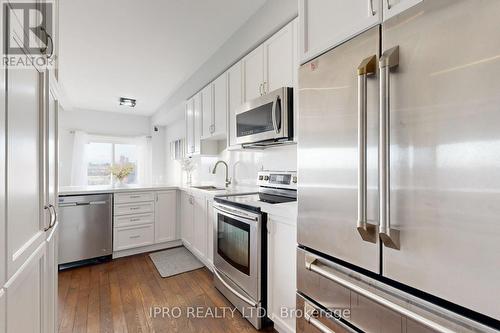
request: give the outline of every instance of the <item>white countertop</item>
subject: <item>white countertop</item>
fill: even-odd
[[[110,193],[136,192],[145,191],[180,190],[193,194],[197,193],[208,197],[212,197],[221,195],[253,193],[258,191],[258,187],[246,186],[235,186],[219,190],[207,190],[199,189],[192,186],[169,184],[164,184],[160,185],[135,185],[113,186],[67,186],[59,188],[59,196],[76,195],[82,195]],[[268,214],[288,218],[295,220],[297,217],[297,202],[293,202],[276,204],[273,204],[257,201],[251,204],[260,207],[262,211]]]

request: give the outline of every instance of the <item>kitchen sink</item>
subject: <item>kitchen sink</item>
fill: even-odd
[[[198,189],[202,190],[213,191],[218,191],[225,190],[225,188],[220,188],[213,186],[194,186],[192,187]]]

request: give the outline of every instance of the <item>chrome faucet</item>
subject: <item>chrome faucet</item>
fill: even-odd
[[[219,164],[223,164],[225,167],[225,186],[228,187],[231,183],[231,178],[228,177],[228,165],[225,161],[219,160],[214,166],[212,172],[212,174],[216,174],[216,170]]]

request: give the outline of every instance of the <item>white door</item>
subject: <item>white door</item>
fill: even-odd
[[[300,33],[299,37],[300,53],[300,62],[303,63],[315,57],[381,22],[381,0],[353,0],[349,1],[341,0],[299,0],[299,17]]]
[[[212,136],[218,139],[222,139],[226,138],[227,127],[226,126],[228,101],[227,88],[227,75],[228,74],[224,73],[216,79],[213,83],[213,95],[214,99],[213,104],[213,123]]]
[[[396,15],[397,15],[410,8],[422,2],[424,0],[384,0],[383,3],[383,20],[385,21]]]
[[[185,115],[186,127],[186,151],[188,155],[192,154],[193,153],[195,149],[194,142],[194,99],[191,99],[186,102],[186,111]]]
[[[46,291],[44,283],[45,279],[50,277],[46,273],[47,248],[44,240],[30,255],[24,262],[22,267],[11,278],[5,285],[6,293],[6,305],[7,311],[6,316],[7,332],[12,332],[35,333],[42,332],[45,325],[45,320],[43,306],[46,305],[44,296]]]
[[[194,102],[193,115],[193,124],[194,142],[193,140],[194,149],[193,154],[200,154],[201,150],[201,144],[200,139],[201,141],[202,123],[202,99],[200,93],[193,97]]]
[[[214,238],[214,231],[215,215],[213,207],[213,203],[214,203],[213,199],[208,199],[207,202],[207,255],[208,261],[212,264],[213,264]]]
[[[190,245],[194,244],[193,243],[193,218],[194,216],[193,211],[192,196],[185,192],[182,192],[181,197],[181,211],[182,215],[181,224],[181,229],[182,239]]]
[[[175,240],[176,238],[176,218],[177,194],[175,190],[173,191],[164,191],[156,193],[155,210],[155,243],[160,243]]]
[[[264,65],[265,71],[265,83],[264,85],[265,93],[268,93],[281,87],[294,87],[295,77],[294,73],[298,70],[298,65],[296,62],[296,46],[295,21],[293,21],[279,31],[264,43],[264,48],[265,60]]]
[[[49,225],[45,225],[42,203],[42,152],[40,148],[42,139],[42,113],[40,109],[40,89],[42,81],[41,74],[33,68],[27,69],[9,69],[7,83],[8,87],[7,112],[7,159],[6,197],[7,201],[7,278],[12,277],[16,272],[45,240],[44,228]]]
[[[53,228],[47,233],[46,246],[47,255],[45,262],[45,275],[44,273],[45,285],[45,305],[43,309],[44,326],[45,332],[49,333],[56,332],[58,323],[57,317],[58,299],[58,252],[59,230],[59,222],[56,223]]]
[[[2,288],[0,288],[0,333],[4,333],[6,329],[5,325],[6,321],[6,303],[5,290]]]
[[[242,61],[243,65],[244,85],[244,97],[245,101],[249,101],[255,99],[263,94],[264,86],[264,57],[263,46],[261,45],[245,57]]]
[[[238,109],[239,109],[243,102],[242,81],[242,62],[238,62],[229,69],[227,73],[228,89],[229,98],[228,99],[228,146],[236,146],[236,113]]]
[[[213,93],[212,84],[208,84],[201,92],[201,101],[202,117],[201,115],[202,121],[202,130],[201,137],[202,139],[209,138],[213,131],[212,127],[213,123]]]
[[[199,253],[203,257],[207,258],[207,224],[206,205],[205,196],[194,196],[194,243],[194,247]]]

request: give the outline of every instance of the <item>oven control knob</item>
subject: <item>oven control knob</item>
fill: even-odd
[[[297,176],[294,176],[292,181],[294,181],[292,182],[296,184],[297,182]]]
[[[262,181],[264,177],[261,175],[257,178],[261,181]]]
[[[266,181],[270,180],[269,179],[269,176],[265,176],[264,179]]]

